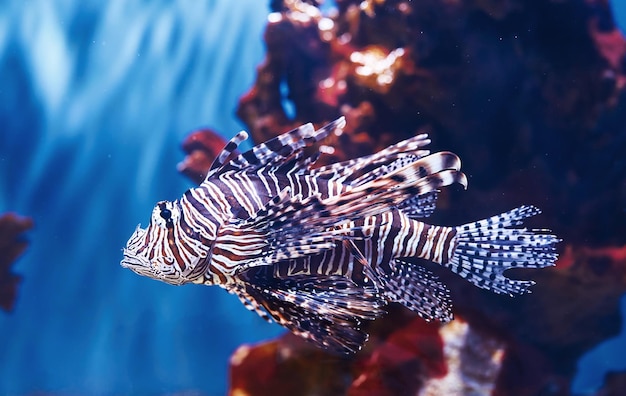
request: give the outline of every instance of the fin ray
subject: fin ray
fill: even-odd
[[[391,300],[402,304],[413,311],[417,313],[423,318],[428,321],[436,319],[445,322],[452,320],[450,293],[447,287],[442,283],[438,281],[436,276],[427,269],[417,264],[412,264],[396,259],[392,265],[393,270],[391,274],[383,274],[380,280],[384,283],[385,293]]]
[[[265,167],[270,168],[279,166],[293,159],[293,166],[310,166],[317,158],[319,151],[308,155],[303,155],[303,150],[316,144],[325,138],[328,134],[345,126],[345,118],[341,117],[317,130],[309,123],[301,126],[255,146],[251,149],[231,159],[234,151],[241,142],[247,138],[247,134],[242,132],[235,136],[226,146],[214,162],[207,177],[214,177],[221,173],[229,171],[244,171],[249,170],[254,171]]]
[[[311,170],[315,175],[323,179],[330,179],[347,184],[355,185],[354,180],[366,174],[376,168],[387,165],[405,156],[412,156],[417,158],[421,158],[430,154],[430,151],[422,149],[431,142],[427,134],[420,134],[391,146],[374,154],[325,166]]]
[[[239,146],[243,141],[247,140],[248,136],[247,132],[241,131],[232,138],[230,140],[216,157],[213,162],[208,172],[210,174],[215,170],[221,169],[226,162],[233,156],[235,155],[236,151]]]
[[[398,205],[398,209],[400,210],[409,217],[415,219],[428,217],[435,211],[438,191],[430,191],[430,192],[408,198]]]
[[[557,255],[555,251],[555,244],[560,241],[547,230],[534,230],[506,228],[510,226],[520,225],[523,219],[540,213],[539,209],[533,206],[522,206],[508,212],[479,221],[457,227],[457,244],[451,259],[445,266],[477,286],[498,293],[511,295],[529,293],[528,288],[533,285],[533,281],[511,279],[503,275],[505,271],[512,268],[542,268],[554,265]]]
[[[253,276],[246,280],[246,291],[269,315],[273,320],[287,328],[297,335],[322,347],[341,353],[353,353],[359,350],[369,337],[361,328],[363,321],[373,320],[386,312],[382,309],[386,303],[374,287],[361,287],[342,277],[335,276],[323,277],[293,277],[285,279],[266,277],[266,272],[258,273],[253,271],[252,275],[243,273],[241,277]]]

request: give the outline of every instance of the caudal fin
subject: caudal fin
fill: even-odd
[[[555,251],[555,244],[560,241],[547,230],[529,230],[525,228],[508,228],[522,224],[522,219],[541,213],[539,209],[533,206],[522,206],[507,212],[490,218],[456,227],[456,247],[450,260],[445,266],[477,286],[498,293],[513,295],[518,294],[529,293],[528,287],[534,285],[533,281],[509,279],[503,273],[510,268],[541,268],[554,265],[557,255]]]

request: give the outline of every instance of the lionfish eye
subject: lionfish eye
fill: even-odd
[[[170,210],[165,208],[163,208],[160,213],[160,216],[167,221],[171,220],[171,216],[172,214]]]

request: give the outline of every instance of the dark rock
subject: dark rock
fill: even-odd
[[[22,234],[33,227],[33,221],[29,218],[20,217],[13,213],[6,213],[0,216],[0,307],[7,312],[13,309],[17,293],[17,289],[22,277],[11,271],[11,267],[16,259],[21,255],[28,245]]]
[[[215,131],[208,129],[203,129],[192,132],[185,140],[182,145],[183,151],[187,154],[183,161],[178,164],[178,170],[197,184],[202,183],[212,163],[219,154],[226,144],[225,140]]]

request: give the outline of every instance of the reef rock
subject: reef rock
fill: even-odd
[[[486,395],[491,393],[501,367],[504,349],[502,342],[494,339],[484,333],[476,332],[464,321],[458,320],[442,326],[427,323],[417,318],[411,318],[405,313],[395,309],[390,315],[376,324],[381,332],[391,332],[382,339],[373,340],[357,358],[333,355],[311,346],[291,334],[286,334],[277,340],[255,346],[243,345],[234,353],[230,363],[231,396],[289,395],[376,395],[380,396],[465,394]]]
[[[200,129],[189,134],[182,144],[182,150],[186,153],[186,157],[178,165],[178,171],[185,175],[197,184],[202,184],[213,161],[224,147],[226,143],[224,139],[216,132],[210,129]]]
[[[313,4],[297,0],[273,1],[265,36],[267,56],[259,67],[255,85],[241,98],[237,114],[246,124],[254,140],[260,142],[308,121],[321,124],[346,114],[347,127],[334,146],[342,148],[326,160],[335,161],[372,153],[418,132],[428,131],[433,138],[433,149],[451,150],[461,157],[470,180],[469,191],[454,193],[454,206],[441,205],[436,218],[446,222],[468,221],[466,213],[478,219],[523,203],[535,203],[546,212],[542,222],[571,243],[626,244],[626,212],[622,210],[626,201],[626,59],[626,41],[614,24],[608,2],[592,0],[490,1],[462,2],[457,1],[337,0],[338,12],[325,17]]]
[[[11,311],[14,306],[18,285],[21,280],[20,276],[15,274],[11,271],[11,267],[14,262],[23,252],[27,246],[27,242],[23,239],[22,234],[33,227],[33,221],[29,218],[24,218],[12,213],[7,213],[0,216],[0,307],[6,311]]]

